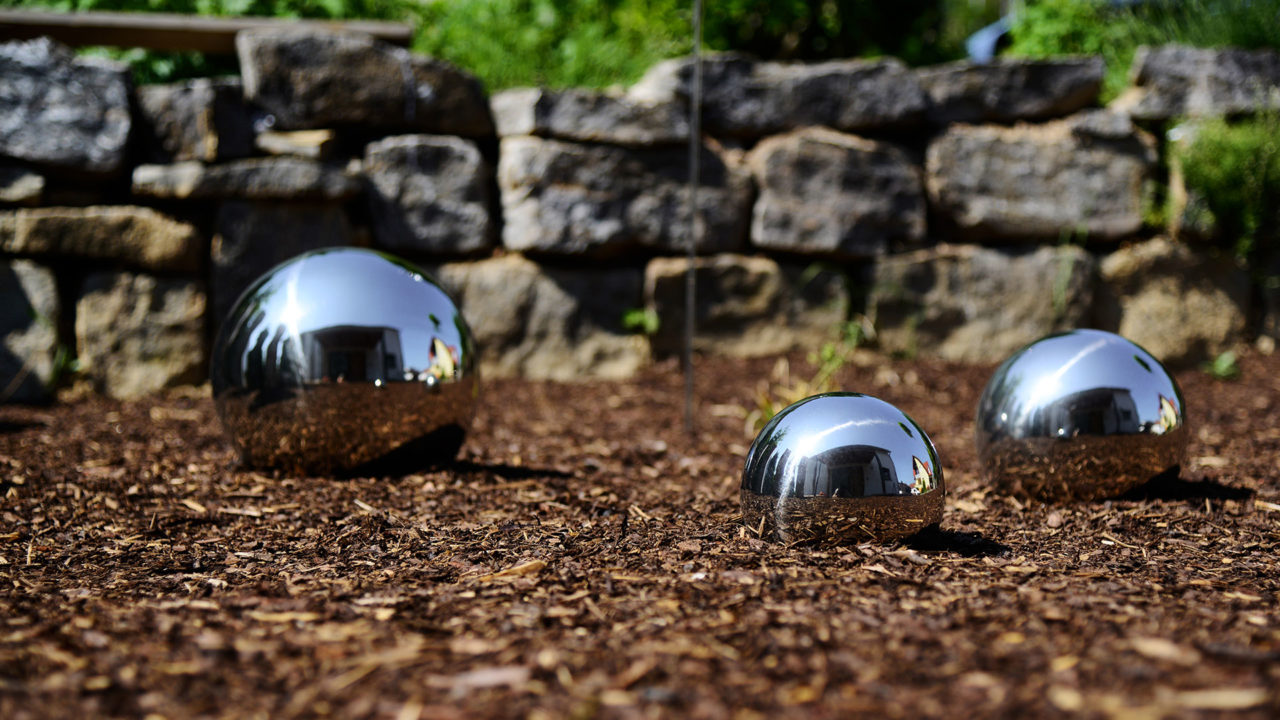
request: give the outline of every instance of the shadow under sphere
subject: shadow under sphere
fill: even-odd
[[[1188,435],[1182,391],[1163,365],[1142,348],[1121,336],[1098,330],[1079,330],[1048,336],[1019,350],[995,371],[980,400],[976,420],[976,448],[985,474],[1001,491],[1048,501],[1093,500],[1119,495],[1183,463]]]
[[[471,333],[455,303],[423,270],[385,253],[353,248],[333,248],[302,254],[265,273],[239,298],[216,339],[211,365],[213,392],[219,414],[245,464],[297,473],[332,474],[367,466],[403,448],[411,449],[421,458],[420,467],[454,459],[469,427],[479,388]]]

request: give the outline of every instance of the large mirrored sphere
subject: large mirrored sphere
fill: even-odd
[[[806,398],[783,409],[762,429],[749,450],[742,478],[741,497],[744,524],[764,535],[775,535],[785,541],[884,541],[909,536],[941,521],[945,494],[943,475],[932,441],[912,419],[892,405],[874,397],[855,393],[827,393]]]
[[[473,416],[478,384],[471,333],[453,300],[419,268],[389,255],[356,248],[333,248],[306,253],[276,267],[254,282],[237,302],[218,334],[211,361],[212,387],[219,414],[246,465],[310,474],[346,473],[379,466],[420,467],[454,458]]]
[[[1118,335],[1098,330],[1077,330],[1046,337],[1019,350],[996,370],[981,398],[976,419],[976,446],[986,476],[1002,491],[1049,501],[1092,500],[1121,494],[1184,462],[1187,437],[1183,398],[1177,383],[1160,362],[1142,348]]]

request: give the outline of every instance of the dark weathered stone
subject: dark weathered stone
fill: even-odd
[[[754,246],[791,252],[863,257],[883,254],[893,242],[915,242],[923,238],[926,228],[924,193],[920,174],[903,151],[888,143],[872,141],[822,128],[812,128],[764,140],[748,155],[748,163],[760,189],[754,208],[750,238]]]
[[[51,271],[27,260],[0,259],[0,403],[9,402],[31,403],[44,401],[49,398],[48,385],[52,376],[57,344],[56,328],[59,320],[59,305],[55,278]]]
[[[209,162],[230,160],[249,156],[253,150],[254,135],[251,110],[243,100],[243,88],[239,78],[193,79],[183,83],[141,86],[137,91],[138,107],[141,115],[139,124],[147,156],[152,162],[199,161]]]
[[[492,171],[473,142],[458,137],[414,135],[388,138],[369,145],[366,149],[364,169],[370,185],[371,213],[376,244],[389,250],[447,254],[465,254],[491,249],[495,239],[495,226],[491,213],[490,187]]]
[[[538,88],[521,88],[499,92],[490,100],[498,136],[534,135],[564,140],[644,146],[687,142],[689,129],[686,104],[677,101],[640,102],[628,97],[578,89],[555,90]]]
[[[1052,332],[1086,325],[1092,313],[1095,261],[1084,249],[1068,245],[1018,253],[975,246],[946,246],[884,258],[875,264],[868,306],[882,350],[933,356],[955,361],[988,362],[1002,360],[1018,348]]]
[[[453,295],[472,329],[480,355],[483,374],[491,376],[520,376],[539,379],[574,380],[596,377],[617,378],[630,376],[648,360],[648,347],[644,339],[621,328],[624,313],[642,306],[641,270],[623,268],[561,269],[541,266],[515,254],[482,261],[443,265],[436,273],[443,286]]]
[[[193,271],[199,268],[202,245],[199,233],[191,225],[177,221],[149,208],[126,206],[97,206],[93,207],[24,209],[1,214],[8,219],[0,218],[0,250],[10,253],[43,257],[67,258],[86,261],[104,261],[142,269],[172,271]]]
[[[306,251],[355,244],[349,221],[341,205],[264,203],[232,201],[221,204],[217,213],[211,251],[212,327],[218,327],[242,292],[261,275],[276,265]]]
[[[842,277],[829,271],[813,275],[805,265],[782,266],[773,259],[729,254],[697,259],[695,266],[696,294],[695,349],[703,352],[741,356],[773,355],[798,348],[816,348],[828,340],[845,319],[850,299]],[[660,324],[651,338],[653,352],[659,356],[673,356],[683,349],[687,258],[655,258],[648,263],[645,275],[645,307],[656,314]]]
[[[703,122],[706,130],[715,136],[755,138],[805,126],[820,125],[847,132],[895,129],[922,121],[929,101],[915,75],[896,59],[830,61],[812,64],[761,62],[736,54],[721,54],[704,59]],[[691,57],[659,62],[629,91],[632,98],[645,102],[689,101],[692,86],[693,64]]]
[[[99,174],[117,172],[123,162],[131,126],[128,73],[126,66],[99,58],[77,57],[68,49],[46,38],[0,44],[0,155],[65,170],[78,170]]]
[[[1131,71],[1134,85],[1112,103],[1111,108],[1140,120],[1164,120],[1181,116],[1225,116],[1280,108],[1280,53],[1273,50],[1248,51],[1235,48],[1197,48],[1175,45],[1138,48]]]
[[[118,399],[139,398],[169,387],[201,383],[207,378],[204,336],[205,294],[199,282],[181,279],[162,279],[147,275],[128,273],[95,273],[87,277],[77,302],[75,322],[78,354],[81,370],[99,392]]]
[[[1154,141],[1121,116],[1096,110],[1041,125],[993,126],[955,126],[930,144],[927,153],[927,187],[934,211],[947,220],[964,238],[984,242],[1059,240],[1067,236],[1092,240],[1121,238],[1132,234],[1142,227],[1142,188],[1156,159]]]
[[[21,205],[35,205],[40,203],[45,187],[45,180],[43,176],[21,167],[0,165],[0,204]]]
[[[987,63],[964,61],[917,70],[917,76],[931,101],[928,118],[935,124],[994,122],[1040,119],[1066,115],[1096,103],[1102,86],[1105,64],[1099,56],[1042,60],[1003,58]]]
[[[277,157],[245,159],[218,165],[205,165],[194,161],[164,165],[141,165],[134,169],[132,191],[137,196],[171,199],[235,198],[261,200],[346,200],[359,194],[362,188],[360,180],[345,170],[302,158]]]
[[[546,253],[604,256],[639,250],[676,251],[683,249],[689,235],[687,188],[688,152],[682,148],[628,149],[614,146],[574,144],[531,137],[516,137],[502,140],[498,173],[505,223],[502,241],[508,249]],[[718,151],[704,145],[701,158],[701,185],[698,196],[703,229],[698,250],[703,253],[736,251],[743,247],[751,188],[747,171],[728,164]]]
[[[358,125],[376,128],[472,136],[492,135],[492,121],[483,88],[476,78],[444,61],[421,56],[363,35],[279,29],[241,31],[236,40],[246,97],[273,114],[276,129],[300,129]]]
[[[1211,359],[1243,342],[1249,308],[1250,284],[1246,270],[1228,257],[1210,257],[1164,237],[1120,248],[1101,260],[1098,311],[1099,326],[1116,332],[1142,346],[1163,362],[1180,365]]]

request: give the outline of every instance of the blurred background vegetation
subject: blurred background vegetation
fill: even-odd
[[[655,62],[691,52],[691,0],[0,0],[0,6],[92,11],[128,11],[334,19],[377,19],[410,21],[416,26],[414,50],[448,59],[478,75],[491,90],[525,85],[602,87],[633,82]],[[704,4],[704,42],[708,50],[740,50],[763,58],[793,60],[894,55],[915,66],[964,57],[966,35],[1001,16],[1004,3],[999,0],[898,0],[892,4],[867,0],[723,0]],[[204,57],[191,53],[162,53],[128,50],[102,51],[130,61],[140,82],[161,82],[235,70],[233,58]]]
[[[894,55],[915,66],[966,57],[965,39],[979,29],[1007,15],[1011,27],[1002,44],[1011,55],[1034,57],[1081,53],[1100,54],[1109,62],[1108,95],[1122,87],[1135,48],[1142,43],[1179,42],[1202,46],[1280,47],[1280,0],[895,0],[723,0],[705,3],[704,35],[707,50],[738,50],[766,59],[803,60]],[[0,0],[0,7],[40,7],[61,10],[103,10],[335,19],[380,19],[410,21],[416,26],[414,50],[446,58],[476,73],[491,90],[524,85],[601,87],[632,82],[656,61],[691,51],[691,0]],[[234,70],[234,59],[128,50],[108,51],[133,63],[139,82],[166,81]]]

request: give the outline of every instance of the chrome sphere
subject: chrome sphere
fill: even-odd
[[[1184,462],[1187,435],[1183,397],[1177,383],[1160,362],[1136,344],[1118,335],[1098,330],[1076,330],[1046,337],[1019,350],[998,368],[983,392],[976,417],[976,447],[985,475],[1003,491],[1049,501],[1098,499],[1123,493]]]
[[[332,248],[305,253],[270,270],[246,290],[225,320],[215,344],[211,363],[212,387],[219,414],[245,464],[300,473],[323,474],[358,471],[375,462],[419,466],[454,458],[471,420],[479,387],[471,333],[453,300],[419,268],[387,254],[357,248]]]
[[[780,411],[759,433],[748,453],[742,479],[741,498],[744,524],[758,531],[775,534],[783,540],[883,541],[908,536],[941,521],[945,491],[942,469],[929,437],[912,419],[892,405],[874,397],[855,393],[826,393],[803,399]]]

